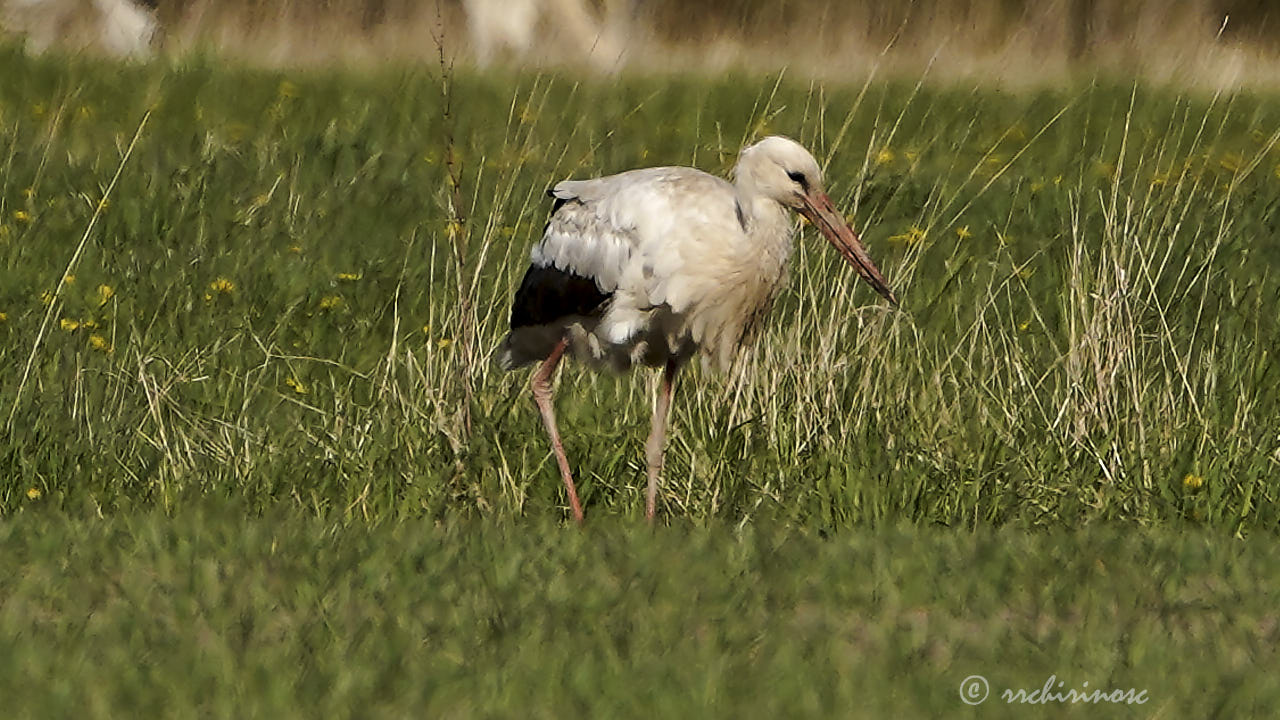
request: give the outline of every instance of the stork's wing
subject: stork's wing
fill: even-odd
[[[556,201],[542,239],[531,251],[531,266],[517,295],[512,320],[528,324],[547,324],[563,316],[600,313],[615,295],[622,295],[637,310],[670,303],[679,312],[685,293],[682,281],[691,275],[687,266],[691,247],[707,235],[704,227],[738,226],[738,214],[733,187],[723,180],[691,168],[665,167],[636,170],[592,180],[560,182],[547,193]],[[538,310],[528,313],[522,304]]]
[[[551,267],[594,282],[602,292],[609,293],[615,291],[639,245],[637,229],[633,221],[617,212],[615,207],[626,200],[625,184],[615,182],[622,175],[585,181],[561,181],[547,193],[554,198],[554,207],[541,241],[531,250],[531,262],[534,267]]]
[[[602,342],[624,348],[640,333],[650,328],[655,314],[665,318],[686,313],[697,302],[712,295],[726,273],[707,260],[746,240],[745,225],[734,187],[723,180],[694,169],[666,167],[637,170],[592,180],[560,182],[548,192],[555,202],[542,238],[531,251],[531,264],[517,292],[512,309],[511,329],[496,355],[501,366],[509,370],[548,356],[574,318],[595,318],[592,331]]]
[[[520,328],[551,324],[565,317],[574,316],[590,317],[600,313],[613,294],[602,292],[594,281],[554,267],[531,264],[524,276],[514,298],[510,320],[510,329],[515,330]]]
[[[600,313],[614,293],[635,249],[635,239],[629,229],[615,227],[597,214],[599,203],[593,196],[593,185],[600,181],[563,181],[547,192],[554,200],[553,210],[544,230],[543,239],[532,249],[530,265],[514,298],[510,325],[512,329],[551,324],[568,316],[592,316]]]

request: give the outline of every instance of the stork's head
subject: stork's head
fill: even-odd
[[[880,272],[868,256],[857,235],[834,206],[824,190],[821,169],[810,153],[793,140],[780,136],[770,136],[742,150],[735,172],[736,181],[743,191],[767,198],[797,211],[808,219],[875,290],[895,305],[897,301]]]

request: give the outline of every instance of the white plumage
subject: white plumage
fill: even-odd
[[[735,170],[734,184],[692,168],[668,167],[635,170],[591,180],[559,182],[549,193],[556,203],[541,240],[531,251],[531,265],[515,297],[510,331],[499,349],[498,361],[508,370],[537,361],[544,363],[532,380],[534,393],[553,443],[576,519],[583,517],[550,406],[550,377],[564,350],[572,350],[580,359],[621,370],[638,363],[666,369],[650,436],[648,516],[652,518],[672,382],[679,367],[700,349],[723,367],[730,363],[736,349],[752,335],[784,280],[795,226],[787,211],[792,208],[808,217],[876,290],[894,303],[893,295],[854,234],[823,192],[820,168],[810,154],[792,140],[772,136],[743,150]]]

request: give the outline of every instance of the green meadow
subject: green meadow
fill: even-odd
[[[1038,688],[1053,674],[1068,687],[1146,688],[1143,705],[1040,704],[1036,714],[1142,717],[1261,716],[1280,708],[1275,666],[1280,619],[1266,597],[1280,579],[1270,547],[1280,526],[1280,97],[1243,91],[1207,93],[1109,78],[1023,90],[862,75],[837,83],[786,75],[581,77],[430,69],[266,71],[197,58],[129,66],[0,50],[0,570],[0,686],[25,716],[818,716],[1024,716],[1029,709],[998,699],[1002,688]],[[555,180],[680,163],[727,175],[742,145],[773,132],[796,137],[824,163],[828,185],[903,303],[890,310],[809,227],[800,231],[789,282],[758,341],[729,373],[693,366],[677,389],[656,529],[643,524],[644,451],[654,377],[597,374],[568,363],[557,382],[557,413],[588,517],[585,530],[571,527],[559,477],[522,373],[503,374],[491,361]],[[993,697],[970,710],[957,689],[969,674],[988,677]]]
[[[188,512],[24,517],[0,525],[0,570],[6,578],[0,617],[0,685],[12,717],[673,717],[1269,717],[1280,704],[1280,686],[1272,672],[1280,645],[1273,591],[1280,564],[1265,543],[1233,544],[1209,533],[1152,533],[1116,526],[1032,533],[1011,529],[968,531],[914,526],[841,532],[831,536],[759,523],[707,527],[678,518],[656,532],[627,518],[595,518],[583,529],[548,521],[434,523],[427,519],[342,525],[286,509],[248,516],[240,506],[206,507]],[[1146,703],[1008,704],[1004,690],[1040,690],[1052,675],[1068,689],[1146,690]],[[972,674],[986,677],[990,697],[972,708],[961,701],[961,683]]]

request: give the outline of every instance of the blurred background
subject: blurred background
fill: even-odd
[[[821,76],[860,73],[871,67],[1018,79],[1025,76],[1104,70],[1174,79],[1262,82],[1274,77],[1280,52],[1280,4],[1273,0],[775,0],[295,0],[0,0],[0,25],[34,52],[60,48],[129,56],[203,51],[277,65],[398,60],[439,62],[440,56],[465,64],[567,66],[593,71],[771,69],[786,67]]]

